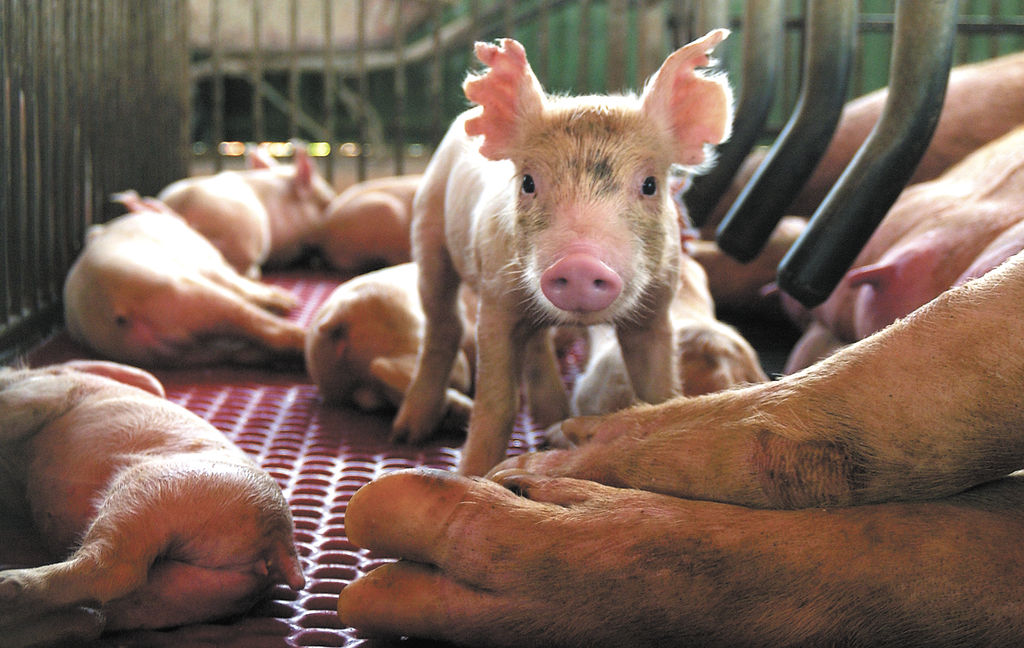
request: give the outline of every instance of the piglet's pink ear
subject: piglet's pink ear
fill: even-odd
[[[705,145],[721,143],[729,136],[732,120],[732,92],[723,76],[708,76],[697,73],[694,68],[710,65],[709,54],[715,46],[728,36],[729,30],[717,29],[681,48],[668,57],[657,72],[648,82],[641,99],[644,112],[670,132],[675,143],[675,162],[686,165],[697,165],[705,161]]]
[[[313,179],[317,172],[312,159],[305,146],[296,146],[294,150],[293,165],[294,163],[294,176],[292,180],[293,186],[298,190],[308,190],[313,184]]]
[[[481,135],[485,138],[479,152],[491,159],[503,159],[508,157],[510,147],[514,142],[523,122],[543,111],[544,99],[543,88],[530,67],[523,46],[513,39],[502,39],[499,45],[478,42],[475,46],[475,53],[478,59],[490,68],[486,72],[469,76],[463,86],[466,98],[482,107],[482,113],[466,122],[465,129],[468,135]]]
[[[246,159],[247,167],[251,169],[267,169],[278,166],[278,162],[269,152],[265,146],[258,146],[250,149],[246,153]]]

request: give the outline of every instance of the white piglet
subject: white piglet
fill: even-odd
[[[680,393],[669,307],[678,283],[680,247],[679,221],[667,187],[671,165],[697,166],[708,161],[708,147],[726,139],[731,126],[731,93],[723,75],[699,73],[696,68],[710,65],[709,52],[729,34],[720,28],[671,54],[639,96],[547,96],[531,69],[521,44],[506,38],[497,45],[477,43],[475,54],[490,69],[467,78],[463,91],[476,106],[456,119],[430,162],[413,204],[413,255],[420,268],[419,287],[427,322],[415,376],[394,422],[395,438],[416,442],[432,434],[441,417],[448,378],[462,335],[457,296],[461,281],[470,284],[479,295],[477,381],[475,403],[459,470],[465,474],[483,474],[504,457],[518,406],[518,384],[525,368],[552,402],[544,408],[547,416],[568,415],[566,390],[550,388],[558,383],[557,366],[549,356],[548,328],[553,325],[614,324],[635,393],[641,401],[658,403]]]

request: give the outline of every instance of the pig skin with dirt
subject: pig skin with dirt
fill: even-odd
[[[5,646],[33,645],[97,637],[102,631],[168,627],[242,613],[278,582],[299,590],[305,583],[292,537],[294,524],[279,485],[209,423],[163,398],[162,385],[143,370],[104,361],[77,361],[42,368],[0,368],[0,512],[30,520],[55,563],[0,571],[0,635]]]
[[[547,412],[568,415],[568,396],[555,387],[560,382],[547,328],[614,322],[635,393],[645,402],[661,402],[679,393],[669,306],[677,284],[680,249],[679,221],[668,188],[672,164],[696,166],[707,162],[707,148],[726,139],[731,125],[731,93],[723,77],[696,72],[694,68],[710,65],[708,54],[729,32],[719,29],[671,54],[639,96],[563,97],[545,95],[519,43],[505,38],[497,45],[478,43],[474,53],[489,69],[465,80],[465,96],[478,105],[456,119],[429,164],[415,198],[412,231],[413,257],[420,267],[419,289],[427,323],[415,375],[392,428],[397,439],[417,442],[434,433],[441,416],[448,376],[463,334],[456,300],[461,282],[469,283],[479,297],[477,378],[473,411],[458,471],[480,475],[504,457],[518,402],[518,382],[525,366],[545,367],[532,373],[554,400]]]
[[[220,252],[172,211],[158,201],[121,196],[132,212],[89,230],[84,248],[68,272],[64,287],[65,320],[70,336],[105,358],[142,366],[193,366],[223,363],[257,364],[280,360],[301,361],[305,329],[269,311],[285,312],[295,306],[296,298],[288,291],[244,278],[227,264]]]
[[[787,364],[788,373],[803,367],[841,346],[862,339],[905,316],[953,286],[991,270],[1024,247],[1024,125],[977,150],[936,179],[905,188],[829,299],[813,311],[814,321],[794,349]]]
[[[328,205],[335,196],[334,189],[317,173],[314,163],[304,149],[296,147],[294,164],[280,164],[263,149],[254,150],[248,157],[249,169],[181,179],[164,188],[157,196],[214,245],[237,272],[254,279],[259,278],[262,266],[282,266],[297,260],[306,249],[312,246]]]

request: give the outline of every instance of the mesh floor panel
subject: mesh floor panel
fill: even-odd
[[[169,399],[204,417],[250,455],[277,480],[291,506],[295,522],[295,537],[308,583],[300,593],[279,585],[268,599],[245,616],[220,622],[159,632],[133,632],[107,636],[94,646],[236,646],[240,647],[317,646],[383,646],[393,642],[363,640],[341,625],[336,612],[337,597],[344,585],[383,562],[348,543],[343,525],[348,501],[358,488],[387,471],[418,466],[452,469],[458,461],[461,438],[440,439],[423,446],[391,445],[386,440],[391,417],[323,406],[315,388],[299,366],[283,370],[260,370],[217,367],[153,372],[163,382]],[[339,281],[335,278],[313,274],[279,273],[266,280],[294,291],[303,302],[290,317],[305,325]],[[61,333],[29,356],[32,366],[88,356]],[[535,448],[540,440],[525,414],[520,415],[510,445],[510,455]],[[564,361],[568,377],[575,372],[572,358]],[[427,644],[403,641],[402,646]]]

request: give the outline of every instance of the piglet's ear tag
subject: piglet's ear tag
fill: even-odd
[[[479,42],[475,44],[475,53],[478,59],[490,68],[483,73],[470,75],[462,85],[467,99],[483,108],[481,113],[465,122],[466,133],[472,136],[483,135],[484,141],[480,148],[481,154],[491,159],[506,159],[524,123],[539,115],[544,109],[544,91],[527,61],[525,49],[515,39],[501,39],[498,45]]]
[[[695,71],[697,67],[708,67],[711,63],[709,56],[714,47],[724,40],[730,32],[725,29],[717,29],[681,48],[668,57],[646,86],[641,98],[643,111],[671,136],[675,151],[673,162],[689,166],[698,165],[706,161],[705,146],[722,143],[730,135],[732,120],[732,92],[723,75],[709,74]]]

